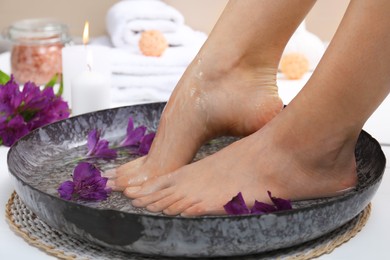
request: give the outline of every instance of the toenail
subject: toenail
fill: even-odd
[[[145,208],[150,211],[155,212],[157,211],[157,207],[153,205],[149,205]]]
[[[138,199],[135,199],[131,201],[131,204],[136,207],[140,207],[142,203],[142,200]]]
[[[104,172],[103,172],[102,176],[105,177],[112,177],[116,176],[116,169],[110,169],[108,170]]]
[[[130,187],[126,188],[125,193],[128,194],[132,194],[138,192],[141,188],[140,186],[136,186],[134,187]]]
[[[190,217],[192,216],[184,212],[183,212],[179,214],[181,215],[179,216],[186,218]]]
[[[173,214],[173,211],[169,210],[170,209],[166,209],[162,211],[164,212],[163,213],[167,215],[179,215],[177,214]]]
[[[108,180],[106,186],[107,186],[111,188],[115,188],[116,187],[115,182],[114,180]]]

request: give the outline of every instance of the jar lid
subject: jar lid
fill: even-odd
[[[65,43],[70,40],[68,32],[68,27],[64,24],[60,23],[57,21],[49,19],[28,19],[16,22],[10,26],[5,30],[5,37],[12,41],[16,43],[31,44],[41,44],[60,43],[58,42]]]

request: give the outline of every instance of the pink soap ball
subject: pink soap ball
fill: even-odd
[[[149,30],[143,32],[139,41],[139,48],[142,54],[146,56],[153,56],[158,57],[162,55],[167,48],[168,46],[167,40],[161,32],[157,30]]]

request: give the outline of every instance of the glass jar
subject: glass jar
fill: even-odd
[[[5,33],[7,38],[13,42],[11,57],[11,71],[18,83],[22,84],[28,81],[32,81],[39,85],[45,84],[57,73],[62,73],[62,63],[61,50],[65,43],[69,41],[68,26],[55,21],[47,19],[31,19],[29,20],[23,20],[15,23],[6,29]]]

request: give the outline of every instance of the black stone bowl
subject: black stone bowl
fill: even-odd
[[[361,133],[356,150],[357,165],[359,182],[355,190],[335,197],[297,202],[293,203],[294,210],[264,215],[215,216],[196,217],[192,218],[172,217],[150,213],[142,209],[133,208],[129,200],[118,192],[113,192],[107,201],[90,203],[65,201],[58,196],[57,189],[60,183],[71,178],[71,174],[76,164],[76,159],[87,153],[86,138],[91,129],[104,129],[102,137],[113,143],[120,141],[125,135],[128,119],[131,115],[136,125],[144,124],[152,131],[156,131],[164,103],[154,103],[107,110],[86,114],[48,125],[34,131],[17,142],[10,150],[8,156],[8,167],[15,184],[16,191],[25,204],[39,217],[52,227],[81,239],[119,250],[150,255],[192,257],[207,257],[249,255],[293,246],[319,237],[341,226],[353,218],[367,206],[379,186],[385,167],[385,158],[378,142],[365,132]],[[232,138],[221,138],[204,145],[195,159],[199,159],[236,140]],[[123,155],[113,162],[95,161],[98,166],[105,170],[121,164],[136,157]]]

